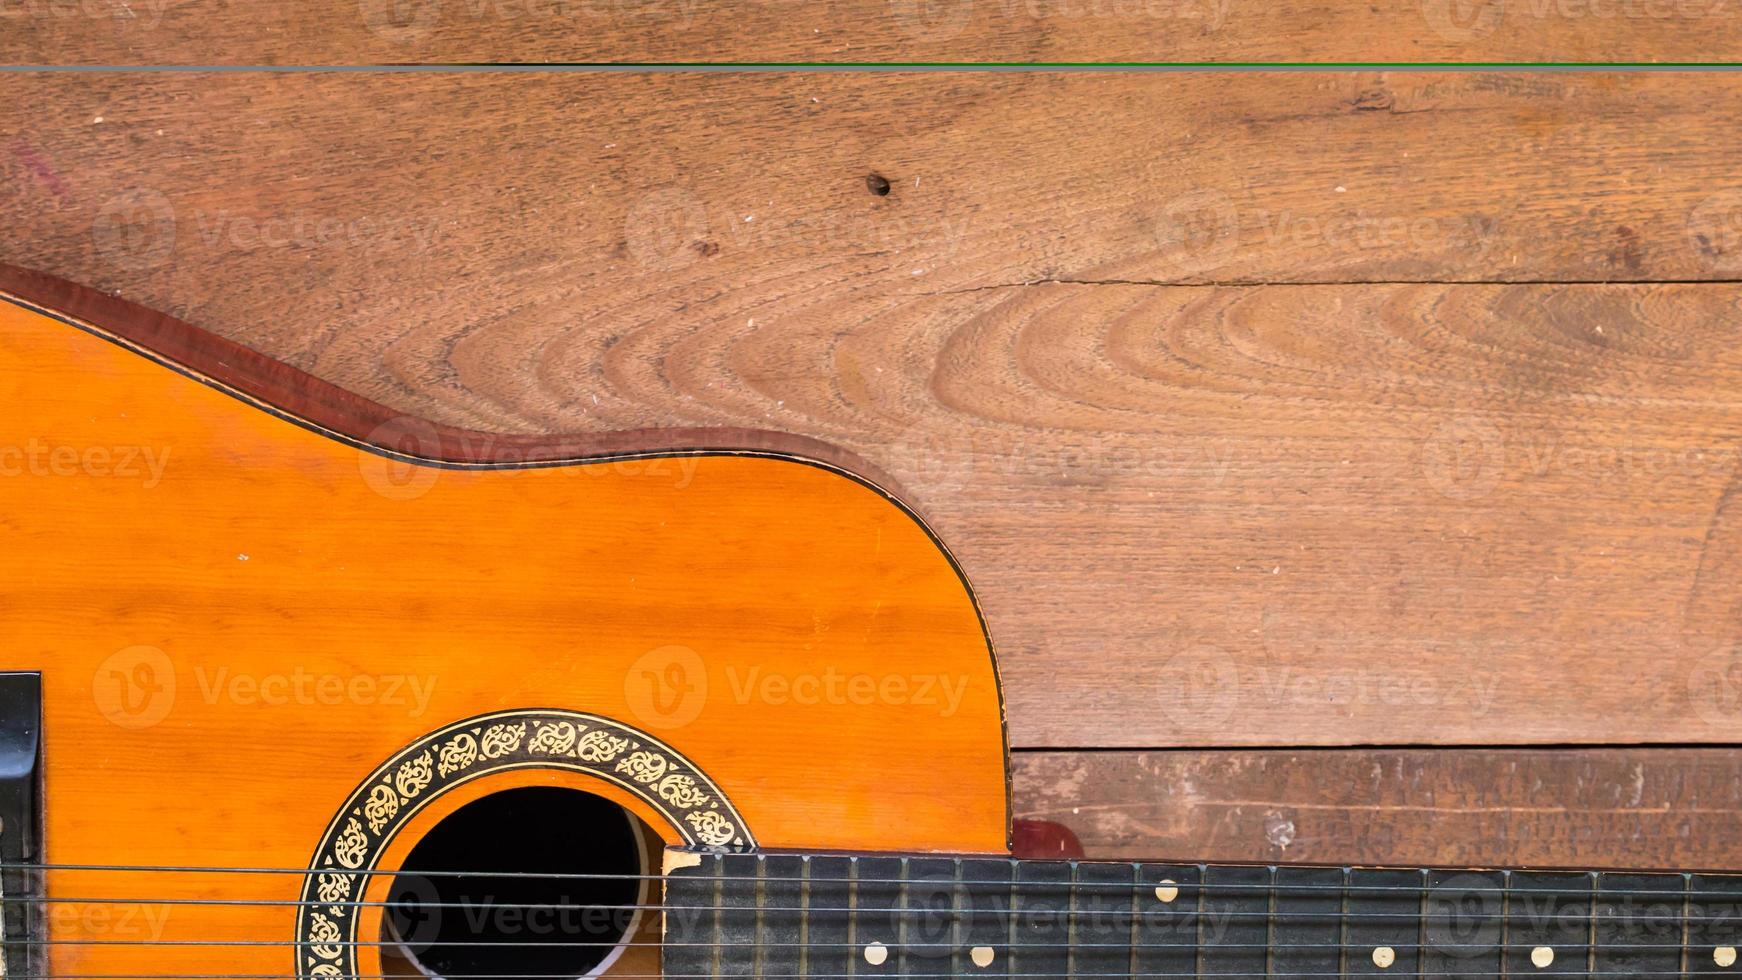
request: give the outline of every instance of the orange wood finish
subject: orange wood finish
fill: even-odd
[[[44,672],[48,860],[57,863],[304,868],[340,804],[372,769],[421,735],[478,713],[529,706],[600,713],[658,736],[711,775],[764,847],[1002,852],[1007,844],[1007,789],[1000,700],[991,652],[972,596],[953,563],[916,518],[877,489],[824,465],[765,455],[632,456],[540,468],[437,467],[396,460],[301,425],[128,348],[118,324],[68,323],[12,300],[0,305],[0,541],[0,631],[9,639],[0,667]],[[68,905],[50,907],[50,940],[290,941],[294,918],[288,907]],[[290,947],[207,948],[53,946],[54,974],[289,973]],[[57,897],[298,898],[301,876],[54,872],[47,887]],[[525,770],[469,784],[469,796],[512,783],[588,783],[581,775]],[[401,856],[419,829],[464,798],[451,794],[410,824],[393,849]],[[650,809],[602,782],[591,787],[658,819]]]

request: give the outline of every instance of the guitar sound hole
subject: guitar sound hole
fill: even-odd
[[[393,880],[383,921],[384,972],[439,977],[581,977],[601,973],[624,950],[640,919],[638,906],[647,902],[642,824],[618,805],[590,794],[561,788],[531,787],[504,791],[472,801],[440,821],[413,847]]]

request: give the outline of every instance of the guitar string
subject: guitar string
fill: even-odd
[[[1575,893],[1564,888],[1473,885],[1449,880],[1427,885],[1400,885],[1287,882],[1182,882],[1172,879],[1137,882],[1079,882],[993,879],[961,880],[943,875],[902,878],[824,877],[772,879],[753,875],[719,875],[625,874],[501,871],[412,871],[385,869],[202,867],[0,863],[0,870],[61,873],[70,876],[87,873],[176,874],[399,876],[410,878],[477,878],[602,881],[698,881],[847,883],[908,885],[923,884],[958,887],[1069,888],[1081,890],[1150,891],[1159,886],[1177,888],[1182,895],[1246,892],[1288,894],[1363,892],[1418,895],[1440,892],[1462,895],[1478,894],[1567,896]],[[1630,898],[1657,897],[1680,900],[1688,893],[1683,889],[1625,889],[1597,893],[1599,897]],[[1084,861],[1082,867],[1144,867],[1160,873],[1203,869],[1195,865],[1158,865]],[[1549,872],[1600,884],[1604,876],[1632,876],[1650,873],[1621,871],[1585,872]],[[1742,885],[1742,873],[1671,872],[1657,874],[1685,879],[1696,876],[1716,878]],[[1329,866],[1307,866],[1309,870],[1333,872],[1351,870],[1366,874],[1368,870]],[[1506,874],[1518,872],[1486,872],[1443,869],[1454,876]],[[1421,875],[1421,869],[1379,869],[1388,873]],[[1272,865],[1228,866],[1268,871]],[[1070,862],[1048,863],[1054,867],[1070,867]],[[1005,860],[997,858],[966,858],[970,860]],[[1718,897],[1721,893],[1695,893]],[[1734,897],[1742,899],[1742,889]]]
[[[510,941],[435,940],[426,942],[382,940],[353,940],[324,942],[289,940],[43,940],[20,939],[4,941],[7,946],[82,946],[213,947],[276,947],[309,946],[370,948],[375,947],[409,948],[418,951],[436,948],[509,948],[562,949],[594,947],[656,949],[758,948],[763,949],[838,949],[857,952],[863,945],[840,942],[722,942]],[[1437,950],[1456,957],[1458,950],[1528,950],[1547,945],[1556,950],[1589,949],[1625,952],[1640,950],[1680,950],[1688,947],[1680,943],[1579,943],[1545,940],[1537,942],[1440,944],[1379,941],[1368,943],[1206,943],[1149,944],[1097,943],[1069,944],[1039,943],[989,944],[1000,950],[1123,950],[1362,950],[1381,945],[1394,949]],[[943,958],[939,953],[925,953],[918,950],[942,951],[961,947],[935,943],[887,947],[893,952],[902,951],[925,958]]]
[[[949,910],[922,908],[815,907],[791,906],[705,906],[670,903],[606,903],[436,902],[401,903],[386,901],[341,900],[332,902],[313,900],[164,898],[124,898],[106,899],[51,896],[40,898],[20,897],[0,898],[0,905],[28,905],[32,904],[257,907],[468,909],[531,909],[553,911],[659,911],[675,913],[761,912],[812,914],[945,915],[957,918],[1004,916],[1030,919],[1063,915],[1102,916],[1151,916],[1161,911],[1183,918],[1196,917],[1207,919],[1252,918],[1279,921],[1333,917],[1354,920],[1406,919],[1413,922],[1423,917],[1415,912],[1357,912],[1341,913],[1304,911],[1246,912],[1235,910],[1135,910],[1120,908],[1081,910],[1033,908],[1012,910],[989,909]],[[1683,922],[1688,918],[1680,914],[1636,914],[1623,916],[1628,922]],[[1499,922],[1499,917],[1456,913],[1443,917],[1461,922],[1476,918],[1492,918]],[[1568,905],[1587,908],[1586,900],[1574,901],[1569,898]],[[1069,894],[1060,892],[1059,897],[1070,898]]]

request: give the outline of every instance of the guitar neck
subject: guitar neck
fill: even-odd
[[[1742,876],[1724,874],[1420,869],[1042,861],[924,856],[761,854],[708,855],[683,853],[666,875],[665,976],[671,980],[741,977],[841,980],[860,977],[1147,978],[1431,977],[1470,978],[1542,975],[1689,977],[1742,973]]]

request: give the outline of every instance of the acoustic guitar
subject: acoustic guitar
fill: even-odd
[[[753,433],[662,431],[555,441],[489,434],[410,419],[178,321],[41,275],[0,269],[0,532],[8,559],[0,567],[0,885],[5,975],[13,980],[386,977],[857,980],[878,978],[1706,976],[1739,972],[1742,879],[1719,874],[1124,863],[1014,859],[998,669],[973,593],[945,547],[870,469],[821,447]]]

